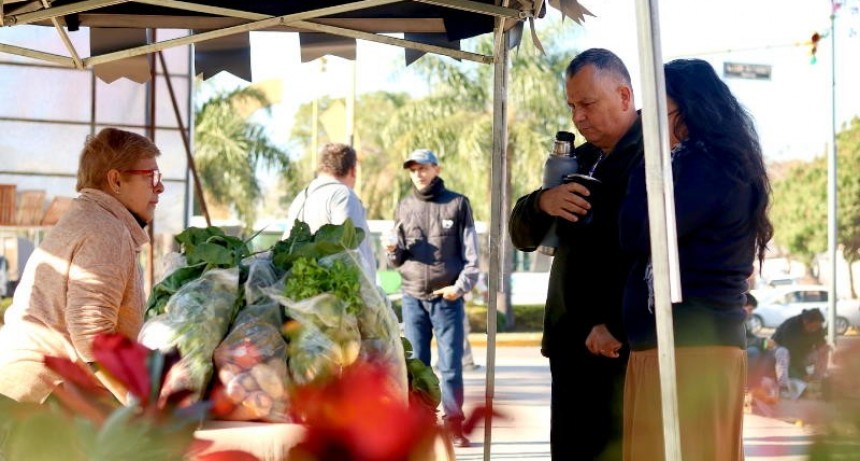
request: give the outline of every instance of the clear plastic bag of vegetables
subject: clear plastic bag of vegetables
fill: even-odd
[[[391,306],[390,301],[378,285],[367,277],[358,260],[359,254],[355,251],[345,251],[319,259],[319,265],[327,267],[331,267],[343,265],[350,267],[358,274],[358,294],[361,304],[356,313],[361,339],[360,355],[363,360],[372,362],[385,364],[389,369],[395,383],[402,392],[402,397],[406,399],[408,392],[408,381],[405,357],[401,340],[400,328],[396,315]]]
[[[283,275],[283,271],[279,271],[272,263],[272,256],[270,252],[257,254],[242,261],[242,265],[247,268],[247,277],[244,283],[244,294],[245,304],[249,306],[257,303],[261,300],[267,300],[271,299],[268,294],[270,287],[277,284],[279,280]]]
[[[214,351],[214,363],[217,373],[216,387],[220,384],[231,404],[228,412],[216,415],[220,419],[242,421],[290,422],[288,393],[289,381],[287,367],[287,345],[281,334],[281,305],[265,296],[258,299],[256,304],[246,306],[238,314],[226,337]]]
[[[190,400],[194,401],[200,399],[210,380],[213,372],[213,352],[225,336],[237,308],[239,277],[239,268],[209,270],[196,279],[185,284],[170,298],[165,308],[165,313],[148,320],[144,325],[139,336],[140,342],[150,348],[165,350],[175,347],[180,351],[181,361],[171,369],[162,390],[162,396],[184,389],[191,390]]]
[[[404,402],[408,393],[408,381],[404,355],[400,337],[399,325],[388,300],[372,280],[368,279],[359,262],[359,253],[354,250],[345,250],[316,259],[309,257],[299,257],[294,260],[290,269],[284,279],[283,294],[289,300],[301,300],[323,293],[331,294],[343,303],[343,314],[355,319],[359,330],[360,346],[358,350],[364,360],[385,364],[390,370],[392,379],[401,392]],[[333,305],[322,306],[325,318],[332,318],[322,324],[332,324],[339,312],[330,312]],[[289,304],[284,302],[288,316],[293,317]],[[328,333],[330,328],[322,328],[324,333]],[[307,315],[298,311],[297,316]],[[319,311],[318,307],[310,311]]]
[[[324,293],[305,299],[296,301],[274,293],[272,297],[282,304],[289,320],[285,329],[288,340],[288,366],[291,377],[299,385],[310,383],[321,377],[339,373],[342,368],[354,362],[358,357],[361,339],[355,316],[347,312],[345,303],[332,293]]]

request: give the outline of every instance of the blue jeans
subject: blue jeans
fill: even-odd
[[[462,362],[464,339],[464,306],[462,298],[455,301],[447,301],[440,297],[430,300],[423,300],[404,294],[402,302],[402,312],[405,334],[413,347],[414,355],[429,367],[431,363],[431,342],[434,332],[436,336],[438,356],[437,366],[441,375],[440,383],[442,394],[442,403],[445,420],[462,421],[464,417],[462,410],[464,395],[462,368]]]

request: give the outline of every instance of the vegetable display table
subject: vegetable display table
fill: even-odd
[[[299,424],[224,421],[207,421],[195,434],[196,438],[214,442],[205,452],[211,452],[229,450],[241,450],[252,454],[262,461],[282,461],[287,460],[287,455],[291,447],[300,442],[304,434],[304,427]]]
[[[299,443],[304,435],[304,426],[299,424],[222,421],[207,421],[195,434],[195,438],[214,442],[204,453],[228,450],[242,450],[255,456],[261,461],[288,461],[288,451],[295,445]],[[440,436],[436,440],[433,448],[434,454],[433,458],[437,461],[455,461],[455,456],[452,445]]]

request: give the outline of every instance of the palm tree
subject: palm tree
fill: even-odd
[[[257,103],[268,111],[269,101],[260,90],[246,87],[230,91],[219,92],[202,104],[195,112],[194,156],[202,186],[210,202],[231,208],[242,222],[247,232],[251,231],[256,217],[256,209],[261,196],[261,189],[257,174],[262,169],[278,168],[286,171],[290,165],[288,153],[272,143],[266,134],[264,126],[240,116],[236,108],[237,104]]]
[[[399,169],[399,161],[415,148],[424,147],[435,150],[442,158],[444,179],[451,189],[460,191],[471,198],[477,220],[489,219],[490,165],[492,146],[492,67],[470,63],[458,63],[449,58],[427,55],[415,64],[416,68],[426,79],[431,90],[427,97],[408,101],[391,117],[382,134],[383,143],[392,159],[391,166]],[[543,43],[547,54],[540,54],[535,48],[524,45],[512,54],[508,99],[507,125],[509,132],[507,152],[511,159],[512,197],[517,197],[540,186],[543,162],[550,148],[556,131],[572,129],[564,97],[562,72],[573,53],[560,49],[560,43],[569,43],[570,33],[562,33],[560,22],[545,30]],[[493,37],[484,37],[475,43],[476,52],[490,54]],[[401,190],[404,194],[411,187],[405,176],[401,175]]]

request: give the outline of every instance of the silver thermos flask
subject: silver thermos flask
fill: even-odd
[[[573,133],[565,131],[558,131],[555,138],[553,149],[545,163],[543,175],[543,189],[549,189],[562,184],[562,178],[569,174],[577,173],[578,169],[578,162],[574,153],[574,149],[573,145],[575,137]],[[551,256],[555,254],[559,241],[557,233],[557,222],[554,220],[538,248],[541,253]]]

